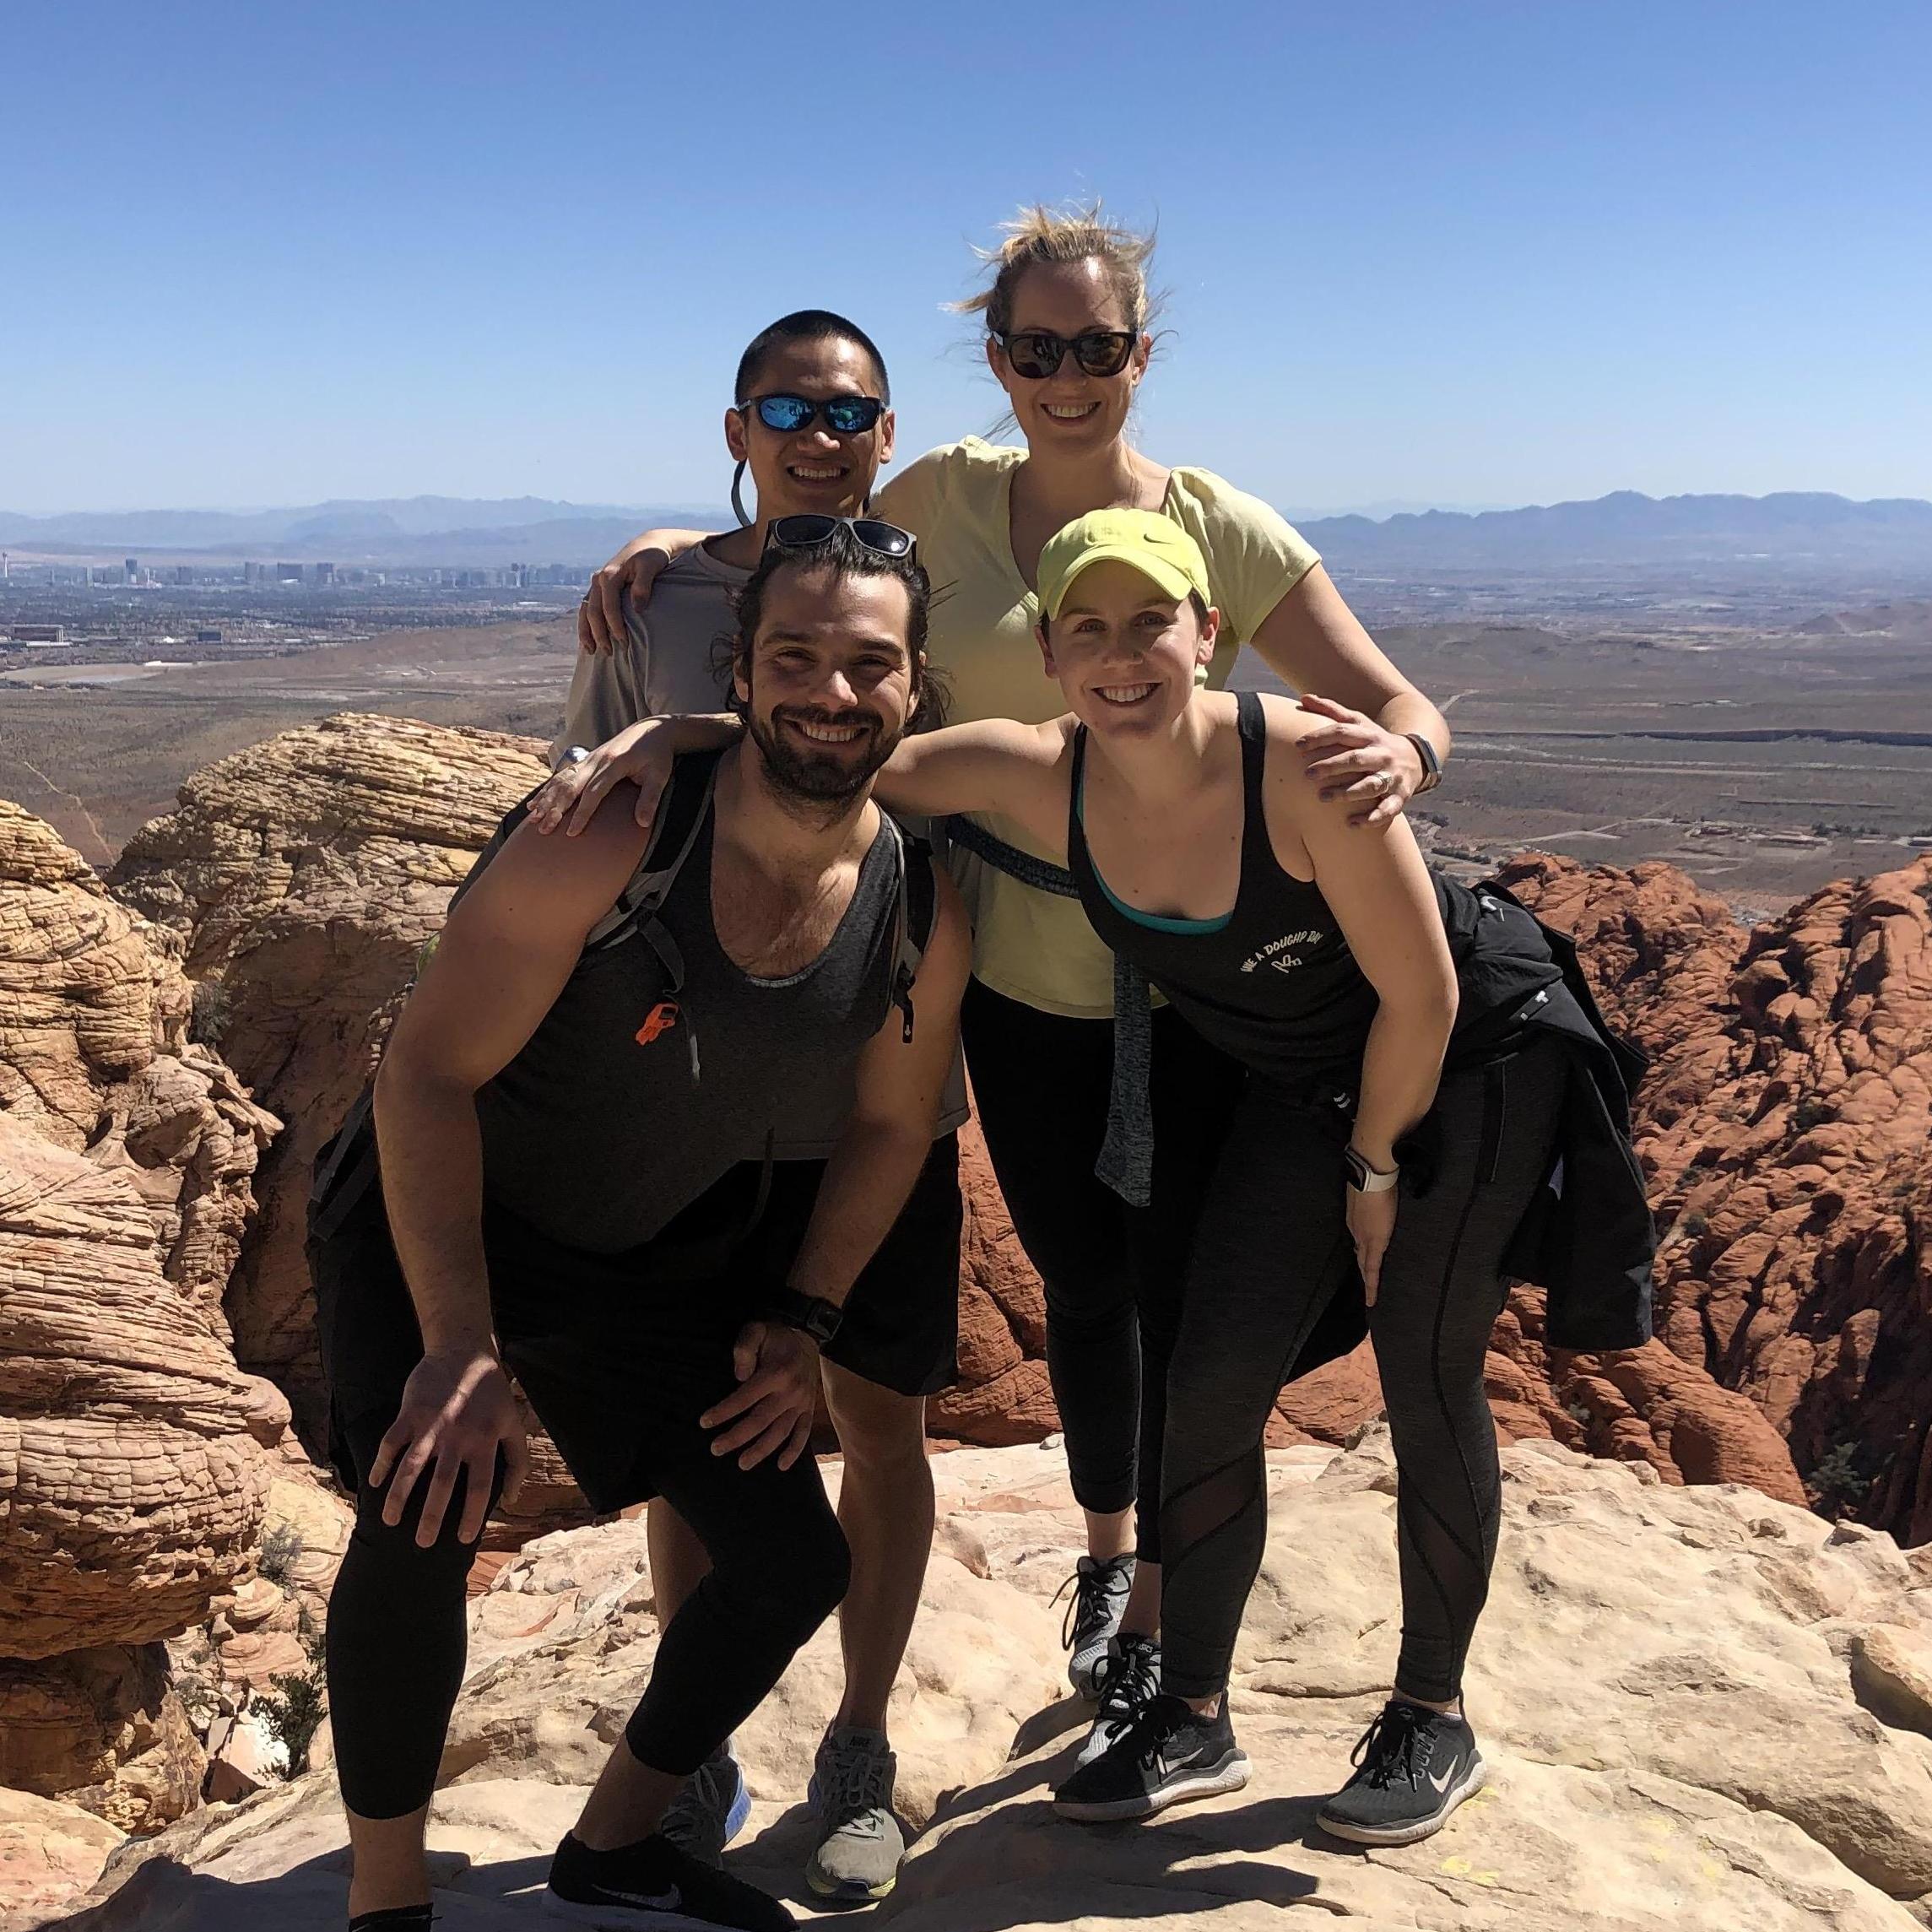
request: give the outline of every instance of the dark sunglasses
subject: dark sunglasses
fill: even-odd
[[[838,397],[820,403],[796,395],[781,393],[756,398],[736,406],[741,411],[755,409],[764,425],[779,433],[795,433],[810,426],[822,414],[830,430],[837,434],[856,434],[871,430],[878,422],[886,406],[878,399],[857,396]]]
[[[1137,339],[1134,331],[1096,329],[1085,330],[1070,340],[1048,330],[1031,330],[995,335],[1015,373],[1026,379],[1043,379],[1055,375],[1069,349],[1082,371],[1094,377],[1109,377],[1119,374],[1128,363]]]
[[[849,528],[858,543],[874,554],[893,559],[912,558],[917,544],[912,533],[878,518],[847,519],[819,513],[800,513],[774,518],[768,527],[765,548],[794,549],[811,548],[825,543],[840,526]]]

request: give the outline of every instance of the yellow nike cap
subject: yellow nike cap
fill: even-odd
[[[1047,620],[1057,619],[1074,579],[1089,566],[1104,560],[1121,561],[1139,571],[1177,602],[1193,593],[1211,604],[1206,563],[1199,544],[1185,529],[1166,517],[1148,511],[1112,508],[1090,511],[1063,528],[1044,545],[1038,567],[1038,595]]]

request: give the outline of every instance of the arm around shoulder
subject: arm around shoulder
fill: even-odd
[[[891,810],[933,817],[967,811],[997,812],[1018,821],[1036,836],[1056,847],[1064,839],[1064,767],[1071,740],[1070,719],[1062,718],[1036,727],[1006,719],[986,719],[904,738],[876,780],[876,796]]]

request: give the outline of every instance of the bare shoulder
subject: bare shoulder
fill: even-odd
[[[617,898],[645,854],[651,832],[636,823],[636,787],[624,781],[605,795],[590,824],[576,837],[544,836],[528,819],[518,827],[455,910],[458,913],[474,901],[492,915],[550,919],[568,926],[581,914],[585,931]]]
[[[1260,694],[1268,744],[1271,752],[1278,749],[1288,752],[1298,750],[1305,741],[1329,726],[1329,721],[1303,709],[1293,698],[1265,693]],[[1270,764],[1270,777],[1278,777],[1282,760]]]

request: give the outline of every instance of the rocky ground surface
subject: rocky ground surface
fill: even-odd
[[[1493,1779],[1438,1837],[1408,1849],[1361,1853],[1325,1838],[1312,1821],[1378,1703],[1396,1647],[1392,1464],[1379,1429],[1350,1453],[1308,1446],[1271,1455],[1272,1533],[1237,1663],[1234,1713],[1257,1776],[1241,1795],[1174,1810],[1152,1826],[1088,1829],[1053,1820],[1047,1802],[1085,1721],[1063,1690],[1053,1595],[1076,1552],[1076,1520],[1053,1450],[966,1451],[939,1459],[941,1528],[917,1633],[894,1705],[902,1811],[922,1832],[884,1922],[977,1931],[1072,1923],[1278,1924],[1281,1915],[1448,1932],[1736,1928],[1740,1932],[1912,1932],[1932,1895],[1932,1557],[1734,1486],[1688,1489],[1541,1442],[1505,1451],[1507,1529],[1468,1691]],[[624,1523],[554,1534],[529,1546],[471,1608],[474,1645],[431,1826],[448,1932],[541,1922],[533,1887],[648,1671],[655,1637],[641,1530]],[[321,1772],[116,1849],[91,1896],[41,1923],[89,1932],[338,1929],[344,1899],[343,1833],[328,1775]],[[735,1868],[804,1905],[798,1870],[809,1827],[799,1805],[811,1748],[836,1694],[831,1632],[816,1637],[739,1741],[758,1805]],[[73,1819],[40,1819],[53,1858]]]

